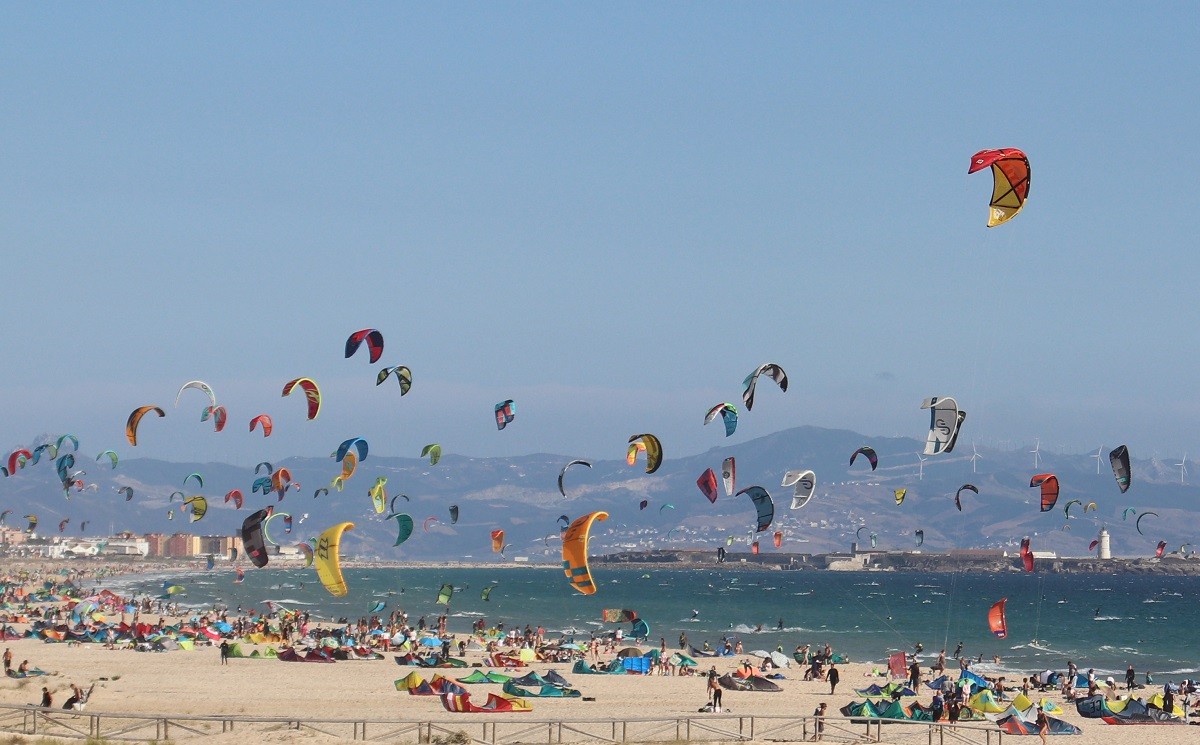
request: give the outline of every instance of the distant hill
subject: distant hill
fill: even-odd
[[[1054,511],[1040,513],[1038,491],[1027,486],[1034,471],[1032,454],[981,448],[972,474],[972,443],[960,443],[954,453],[917,461],[923,443],[914,439],[868,437],[850,431],[800,427],[697,455],[676,457],[665,442],[665,461],[657,473],[646,476],[641,459],[633,468],[621,460],[595,461],[591,469],[578,466],[567,472],[565,499],[557,490],[558,471],[575,456],[539,454],[508,458],[468,458],[447,453],[435,467],[424,460],[369,456],[343,490],[313,498],[341,469],[329,458],[289,458],[272,465],[288,467],[303,487],[282,500],[251,493],[253,469],[217,463],[175,463],[130,457],[114,468],[80,457],[89,488],[65,500],[52,465],[44,460],[0,481],[0,510],[10,510],[8,526],[23,526],[22,514],[37,513],[43,534],[55,534],[60,519],[71,518],[66,534],[77,535],[84,519],[90,536],[118,531],[234,534],[249,511],[270,503],[294,516],[295,527],[287,542],[305,540],[336,521],[349,520],[357,526],[343,541],[343,551],[366,558],[491,560],[489,531],[504,528],[509,547],[504,560],[559,561],[558,519],[605,509],[611,517],[594,528],[591,552],[668,548],[718,547],[733,536],[737,550],[747,550],[755,514],[748,497],[724,495],[710,505],[694,483],[706,467],[719,473],[723,458],[733,455],[737,462],[737,488],[761,484],[775,499],[775,523],[759,536],[763,553],[773,551],[772,532],[782,530],[785,550],[819,553],[846,549],[864,525],[863,541],[874,532],[880,549],[915,547],[914,530],[923,529],[926,549],[1015,547],[1023,536],[1032,536],[1034,549],[1081,557],[1101,525],[1108,525],[1115,555],[1150,556],[1161,538],[1173,552],[1190,539],[1197,516],[1197,487],[1180,483],[1179,471],[1154,460],[1133,459],[1133,488],[1120,495],[1105,456],[1098,465],[1094,454],[1045,454],[1036,472],[1056,472],[1063,490]],[[418,527],[407,543],[394,549],[395,523],[374,512],[367,491],[379,476],[386,477],[389,497],[405,493],[397,508],[412,515]],[[169,497],[192,471],[203,475],[206,495],[210,511],[193,525]],[[785,469],[813,468],[819,481],[815,498],[802,510],[789,510],[791,490],[778,487]],[[881,457],[874,474],[862,459],[848,469],[849,455],[861,445],[871,445]],[[1134,530],[1135,517],[1121,518],[1125,508],[1158,513],[1143,520],[1144,537]],[[245,493],[246,505],[240,512],[221,500],[234,487]],[[963,511],[954,509],[954,491],[969,481],[981,494],[963,493]],[[1075,505],[1067,522],[1062,509],[1071,499],[1097,503],[1094,512]],[[136,497],[127,503],[115,491],[120,486],[132,486]],[[461,509],[458,523],[451,526],[448,508],[455,503]],[[903,505],[897,506],[892,493],[897,488],[908,489]],[[437,518],[425,532],[420,525],[429,517]]]

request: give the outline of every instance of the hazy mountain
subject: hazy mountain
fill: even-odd
[[[1095,454],[1041,454],[1036,472],[1032,453],[980,449],[972,474],[972,443],[960,443],[953,454],[927,458],[922,467],[916,455],[923,445],[915,439],[866,437],[849,431],[802,427],[695,455],[678,457],[666,442],[664,463],[657,473],[646,476],[642,459],[632,468],[622,460],[594,461],[593,468],[573,467],[566,476],[566,499],[555,485],[561,467],[577,455],[538,454],[511,458],[469,458],[447,454],[436,467],[423,460],[369,456],[342,491],[314,497],[341,469],[329,458],[290,458],[272,465],[287,467],[303,487],[280,501],[251,492],[254,470],[217,463],[177,463],[135,458],[121,460],[115,469],[79,454],[88,489],[65,500],[52,464],[44,460],[0,481],[0,510],[12,510],[7,525],[20,527],[24,513],[38,514],[43,535],[55,534],[59,520],[70,517],[66,535],[78,535],[85,519],[89,536],[117,531],[233,534],[250,511],[269,503],[292,515],[296,526],[286,542],[305,540],[337,521],[348,520],[357,526],[344,540],[343,551],[357,555],[410,559],[491,558],[489,531],[505,529],[508,559],[524,555],[532,561],[558,561],[558,517],[605,509],[611,518],[594,529],[592,553],[646,547],[718,547],[733,535],[744,551],[756,517],[748,497],[721,495],[716,504],[708,503],[694,483],[706,467],[718,472],[729,454],[737,458],[737,488],[760,484],[775,497],[775,524],[759,537],[764,552],[773,551],[772,532],[783,530],[785,552],[845,551],[861,525],[877,535],[880,549],[912,549],[915,529],[924,529],[926,551],[974,547],[1015,547],[1023,536],[1032,536],[1035,549],[1082,556],[1101,525],[1108,525],[1117,555],[1151,555],[1161,538],[1174,550],[1192,538],[1197,488],[1180,483],[1180,469],[1152,460],[1133,460],[1133,488],[1120,495],[1104,452],[1097,469]],[[389,498],[404,493],[396,508],[411,515],[419,526],[406,544],[394,549],[395,523],[374,512],[367,491],[379,476],[386,477]],[[785,469],[812,468],[818,476],[817,496],[802,510],[789,510],[791,490],[778,487]],[[186,491],[206,495],[210,509],[202,521],[190,525],[175,493],[193,471],[204,475],[205,487]],[[1053,511],[1040,513],[1038,490],[1027,485],[1034,472],[1057,473],[1063,491]],[[862,459],[848,469],[849,455],[861,445],[871,445],[881,457],[874,474]],[[1157,512],[1143,521],[1144,537],[1136,534],[1133,517],[1121,519],[1126,507]],[[225,494],[237,487],[247,499],[241,512],[222,501]],[[954,491],[969,481],[981,494],[963,493],[963,511],[954,509]],[[1094,512],[1075,504],[1068,524],[1062,509],[1071,499],[1097,503]],[[114,491],[121,486],[133,486],[135,498],[128,503]],[[459,504],[461,519],[451,526],[448,507]],[[897,506],[892,493],[897,488],[908,489],[903,505]],[[437,519],[426,532],[420,525],[429,516]]]

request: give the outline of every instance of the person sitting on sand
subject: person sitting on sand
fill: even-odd
[[[20,664],[17,671],[19,675],[23,675],[28,673],[29,669],[29,660],[23,660]]]

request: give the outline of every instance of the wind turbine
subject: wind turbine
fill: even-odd
[[[1101,461],[1103,449],[1103,444],[1098,450],[1096,454],[1092,456],[1096,461],[1096,472],[1099,476],[1101,471],[1100,472]]]
[[[975,474],[976,472],[976,461],[981,458],[977,451],[976,444],[972,442],[973,453],[970,459],[972,464],[972,473]]]
[[[1038,469],[1040,461],[1040,438],[1037,438],[1035,442],[1035,448],[1029,452],[1035,456],[1034,460],[1035,462],[1034,470]]]
[[[919,480],[923,480],[923,464],[925,461],[927,459],[917,452],[916,456],[919,461]]]
[[[1181,484],[1185,484],[1185,478],[1187,473],[1186,464],[1186,451],[1183,457],[1181,463],[1175,465],[1181,469]]]

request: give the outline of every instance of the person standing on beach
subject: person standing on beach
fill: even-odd
[[[1133,665],[1129,664],[1127,668],[1125,678],[1127,690],[1132,690],[1135,688],[1136,676],[1135,670]]]
[[[681,632],[679,636],[679,646],[681,650],[686,652],[688,648],[688,638],[685,632]]]
[[[830,684],[830,695],[834,695],[838,684],[840,680],[840,674],[835,664],[831,662],[830,666],[826,674],[826,679]]]
[[[909,665],[909,678],[908,685],[915,691],[919,691],[921,676],[920,664],[915,660]]]
[[[722,702],[722,689],[718,681],[718,675],[714,666],[709,670],[707,685],[710,696],[710,703],[714,713],[720,713]]]
[[[816,729],[812,740],[817,741],[821,740],[823,733],[824,723],[823,719],[827,709],[827,705],[825,702],[821,702],[817,707],[813,714],[816,719],[815,724]]]
[[[3,656],[3,667],[6,674],[11,670],[13,656],[11,648],[6,647]]]
[[[220,646],[220,665],[227,665],[230,653],[230,646],[227,640],[223,640]]]
[[[1038,706],[1035,722],[1038,732],[1038,734],[1043,744],[1046,745],[1046,738],[1048,731],[1048,719],[1044,711],[1041,706]]]

